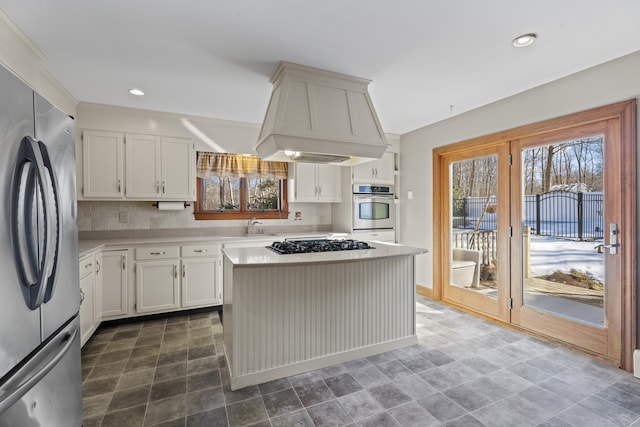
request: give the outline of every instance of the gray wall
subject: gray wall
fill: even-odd
[[[640,55],[639,51],[496,102],[406,134],[401,137],[400,148],[401,197],[400,222],[402,226],[400,236],[401,243],[428,248],[431,253],[420,256],[417,264],[417,283],[428,287],[432,287],[433,213],[439,206],[433,206],[432,167],[432,149],[441,146],[593,108],[628,99],[640,97]],[[413,200],[406,199],[408,190],[413,190]]]

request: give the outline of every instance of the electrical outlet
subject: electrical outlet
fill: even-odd
[[[119,215],[119,222],[122,223],[128,223],[129,221],[128,212],[120,212]]]

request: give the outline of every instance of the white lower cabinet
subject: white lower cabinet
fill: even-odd
[[[136,312],[143,313],[169,311],[180,307],[180,281],[178,273],[179,265],[179,259],[171,259],[167,260],[142,262],[137,262],[136,273]]]
[[[95,253],[84,257],[79,260],[80,286],[80,321],[81,345],[85,344],[95,331],[99,325],[101,320],[101,307],[99,306],[100,300],[96,287],[96,283],[100,283],[101,280],[97,278],[100,272],[97,266]]]
[[[103,254],[98,252],[95,256],[95,263],[94,300],[94,313],[93,317],[96,330],[102,321],[103,315],[102,304],[103,306],[103,280],[104,276],[103,259]]]
[[[206,305],[215,305],[220,303],[221,297],[216,281],[218,266],[218,258],[204,258],[200,259],[182,259],[182,307],[196,307]]]
[[[127,300],[128,286],[128,250],[115,250],[113,251],[105,251],[101,253],[102,259],[101,267],[102,275],[102,318],[121,316],[128,314]]]
[[[217,305],[222,303],[222,296],[220,276],[221,263],[220,258],[220,244],[200,244],[198,245],[185,245],[181,247],[182,279],[182,307],[193,307]]]
[[[182,308],[189,308],[202,307],[221,304],[222,297],[219,280],[220,244],[200,244],[196,245],[151,247],[136,248],[136,313],[146,313],[172,311]]]

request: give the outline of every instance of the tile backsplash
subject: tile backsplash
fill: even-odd
[[[162,229],[237,227],[246,226],[247,220],[223,220],[195,221],[193,214],[193,204],[181,211],[161,211],[152,206],[152,202],[110,201],[78,201],[78,228],[80,232],[93,231]],[[331,204],[303,203],[289,203],[289,220],[262,220],[262,227],[303,226],[331,226]],[[301,212],[301,220],[295,220],[294,212]]]

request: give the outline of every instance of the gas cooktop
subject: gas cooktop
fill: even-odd
[[[367,242],[349,239],[336,240],[328,239],[319,239],[315,240],[288,240],[280,242],[274,242],[269,246],[265,247],[279,254],[290,254],[305,253],[322,252],[369,249],[376,249],[367,243]]]

